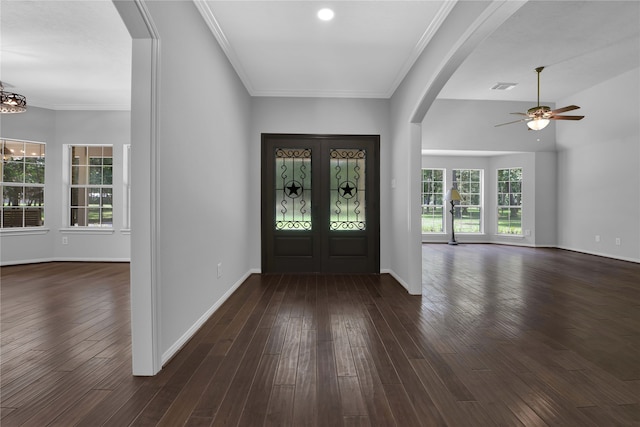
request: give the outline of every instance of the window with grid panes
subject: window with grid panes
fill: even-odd
[[[86,146],[72,145],[70,149],[70,187],[69,226],[74,227],[113,227],[113,188],[112,184],[113,164],[113,147],[90,145]]]
[[[445,169],[422,169],[422,198],[421,202],[422,208],[422,214],[421,218],[422,224],[422,233],[440,233],[444,232],[444,209],[443,205],[444,195],[444,185]]]
[[[1,139],[2,161],[0,168],[0,183],[3,200],[1,210],[1,228],[6,229],[11,228],[40,227],[44,226],[45,159],[45,143]]]
[[[455,203],[454,212],[455,219],[454,224],[455,233],[483,233],[482,212],[482,185],[483,171],[479,169],[454,169],[452,176],[452,186],[457,189],[461,196],[461,200]]]
[[[498,204],[497,209],[498,219],[497,234],[522,235],[521,219],[522,217],[522,168],[509,168],[507,169],[497,169],[497,198]]]

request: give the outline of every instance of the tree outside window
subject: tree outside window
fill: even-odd
[[[522,216],[522,168],[509,168],[507,169],[497,169],[497,195],[498,204],[497,208],[498,218],[497,234],[522,235],[522,228],[521,224]]]
[[[422,169],[422,233],[440,233],[444,232],[444,210],[443,206],[444,192],[444,183],[445,169]]]
[[[112,146],[70,146],[71,179],[70,188],[70,218],[69,226],[74,227],[113,227],[113,150]]]
[[[3,199],[1,211],[2,228],[31,227],[44,227],[44,200],[45,178],[45,144],[41,143],[2,139],[0,144],[2,153],[2,162],[0,168],[1,179],[0,184]]]

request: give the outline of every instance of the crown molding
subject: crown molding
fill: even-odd
[[[414,47],[411,54],[402,66],[387,93],[385,97],[390,98],[395,92],[403,80],[415,63],[447,17],[459,0],[449,0],[443,2],[443,3],[433,19]]]
[[[331,98],[373,98],[388,99],[392,97],[398,87],[424,50],[453,8],[459,0],[451,0],[443,1],[441,6],[435,16],[414,47],[410,55],[398,72],[394,80],[386,91],[319,90],[257,90],[252,84],[239,59],[215,17],[209,5],[208,0],[192,0],[219,44],[250,95],[258,97],[308,97]]]
[[[28,103],[27,110],[31,107],[39,108],[57,111],[131,111],[131,104],[78,104],[74,105],[66,104],[50,104],[36,101]]]
[[[221,47],[242,82],[250,95],[255,96],[255,91],[235,52],[231,46],[227,38],[215,17],[207,1],[205,0],[192,0],[198,10]]]
[[[388,99],[389,97],[386,92],[348,91],[350,90],[265,90],[263,91],[257,90],[250,95],[257,97],[280,97],[303,98],[359,98],[382,99]]]

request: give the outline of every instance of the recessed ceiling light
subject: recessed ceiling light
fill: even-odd
[[[324,21],[329,21],[333,19],[335,14],[333,10],[328,8],[324,8],[320,10],[319,10],[317,14],[318,18]]]

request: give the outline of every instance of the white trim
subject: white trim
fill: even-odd
[[[123,229],[129,229],[131,221],[130,214],[130,200],[131,188],[130,184],[131,170],[131,144],[123,144],[123,160],[122,164],[123,178],[122,184],[123,190]]]
[[[31,235],[36,235],[47,234],[50,230],[49,228],[41,227],[12,227],[8,228],[0,228],[0,235],[5,236]]]
[[[251,270],[246,273],[219,299],[171,346],[163,353],[161,361],[163,366],[170,361],[173,356],[179,352],[182,348],[197,332],[202,326],[221,306],[253,273]]]
[[[444,2],[417,43],[414,47],[409,57],[402,67],[399,71],[391,86],[384,97],[387,98],[391,98],[408,73],[420,56],[456,4],[458,0],[450,0]]]
[[[419,96],[418,101],[410,117],[410,123],[421,123],[426,115],[428,110],[442,88],[461,64],[477,47],[480,43],[501,25],[520,8],[524,5],[527,1],[492,0],[488,7],[481,13],[443,57],[441,62],[435,69],[435,73],[426,83],[423,93]]]
[[[3,266],[24,265],[41,263],[58,262],[112,262],[117,263],[126,262],[130,262],[130,258],[86,258],[64,257],[55,257],[53,258],[42,258],[22,260],[10,261],[4,261],[0,263],[0,266],[5,267]]]
[[[239,60],[222,29],[216,19],[207,2],[203,0],[192,0],[198,10],[231,64],[250,95],[256,96],[256,92],[252,85]],[[264,96],[272,96],[270,95],[261,95]]]
[[[108,262],[119,263],[126,262],[128,263],[132,260],[129,258],[97,258],[75,257],[57,257],[53,259],[50,261],[52,262],[103,262],[107,263]]]
[[[63,234],[79,234],[94,235],[98,235],[113,234],[116,230],[112,227],[75,227],[71,228],[60,228],[59,232]]]
[[[561,249],[591,255],[608,258],[624,261],[632,262],[636,263],[640,263],[640,258],[633,258],[629,257],[619,256],[592,251],[588,251],[569,247],[565,246],[556,246],[557,249]]]
[[[112,162],[112,172],[114,166],[113,161],[114,157],[113,152],[114,144],[63,144],[62,173],[63,190],[62,191],[62,208],[63,208],[61,229],[69,230],[72,227],[70,223],[70,214],[72,209],[70,197],[71,190],[74,188],[85,188],[97,187],[111,190],[113,200],[114,183],[108,185],[106,184],[94,185],[88,184],[72,184],[71,180],[72,172],[72,160],[71,162],[72,151],[74,147],[101,147],[104,157],[104,147],[110,147],[112,152],[111,156]],[[90,226],[79,226],[82,228],[94,228]],[[104,169],[104,165],[101,167]]]
[[[74,105],[62,104],[49,104],[36,101],[34,102],[30,102],[29,106],[37,107],[57,111],[61,111],[65,110],[76,111],[130,111],[130,104],[78,104]]]
[[[399,71],[388,89],[383,91],[323,90],[257,90],[252,84],[240,61],[215,17],[207,1],[201,0],[192,0],[195,5],[245,87],[251,96],[258,97],[303,97],[326,98],[362,98],[387,99],[391,98],[409,71],[413,66],[444,21],[459,0],[444,1],[440,8],[419,40],[413,48],[411,53]]]
[[[23,260],[11,261],[4,261],[0,262],[0,266],[5,267],[3,266],[24,265],[42,263],[52,262],[56,261],[52,258],[38,258],[36,259]]]
[[[149,143],[150,174],[149,179],[150,188],[149,225],[150,234],[149,239],[149,283],[143,285],[148,287],[149,292],[148,299],[139,303],[149,304],[150,316],[150,330],[144,332],[151,335],[150,374],[154,375],[162,369],[161,344],[161,324],[159,311],[161,306],[161,271],[159,259],[161,241],[160,236],[160,158],[159,148],[160,144],[160,64],[161,60],[160,37],[145,0],[134,0],[149,34],[149,39],[151,43],[149,71],[150,71],[150,83],[148,87],[150,97],[143,113],[148,113],[149,127],[148,131]]]
[[[496,238],[519,239],[523,239],[526,237],[522,234],[501,234],[496,233],[496,234],[492,235]]]
[[[422,283],[421,281],[420,288],[421,289],[420,293],[412,293],[410,289],[410,286],[397,274],[392,270],[390,269],[381,269],[381,274],[388,274],[390,275],[407,290],[408,293],[412,295],[421,295],[422,291]]]

